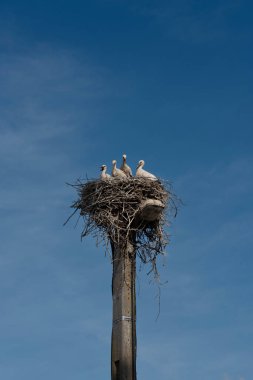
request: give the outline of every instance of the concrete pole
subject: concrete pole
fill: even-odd
[[[133,246],[134,236],[131,236],[124,248],[111,243],[112,250],[113,266],[112,286],[113,308],[112,343],[111,344],[111,380],[137,380],[136,369],[136,294],[135,290],[136,268],[136,253]],[[160,200],[147,199],[141,203],[138,218],[135,225],[140,225],[140,221],[154,221],[159,217],[165,206]]]
[[[136,266],[136,260],[134,248],[130,241],[129,241],[125,250],[112,244],[113,268],[112,286],[113,308],[113,315],[111,351],[111,380],[136,380],[136,299],[135,288]]]

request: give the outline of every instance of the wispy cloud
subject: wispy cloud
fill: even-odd
[[[97,112],[97,102],[107,94],[107,86],[99,68],[88,64],[67,50],[53,50],[49,47],[45,46],[27,50],[1,54],[0,73],[1,92],[0,97],[0,156],[1,160],[0,171],[3,181],[1,188],[1,210],[30,210],[43,205],[37,199],[43,199],[44,208],[47,201],[59,202],[63,194],[68,192],[64,186],[64,182],[70,178],[75,178],[83,172],[76,161],[78,149],[82,150],[82,158],[86,160],[93,143],[89,133],[96,128]]]
[[[146,4],[138,5],[133,6],[133,9],[141,14],[154,20],[170,38],[174,38],[178,40],[194,43],[205,43],[214,41],[219,42],[227,39],[230,33],[229,20],[230,15],[236,12],[241,5],[241,1],[226,1],[218,4],[216,3],[202,3],[194,1],[179,0],[181,1],[172,1],[168,4],[167,2],[154,5]]]
[[[227,373],[225,373],[223,379],[224,380],[245,380],[245,378],[243,377],[231,376]]]
[[[33,357],[33,365],[37,365],[35,350],[42,350],[49,341],[54,330],[54,344],[61,348],[60,342],[67,336],[84,336],[88,336],[92,340],[97,339],[104,346],[106,334],[102,333],[110,325],[104,315],[94,321],[85,309],[85,305],[91,309],[94,307],[87,291],[92,280],[89,276],[94,276],[99,267],[89,267],[89,272],[84,274],[71,272],[71,253],[73,249],[80,252],[79,232],[75,231],[75,243],[66,239],[62,225],[69,212],[69,205],[73,197],[65,184],[68,180],[78,178],[83,172],[83,160],[87,160],[93,143],[90,133],[96,127],[98,104],[108,92],[105,79],[99,68],[89,64],[71,51],[63,50],[53,50],[47,46],[42,46],[35,49],[1,54],[0,71],[1,92],[0,97],[0,171],[2,180],[0,189],[1,231],[0,267],[2,312],[0,318],[1,326],[0,330],[1,340],[9,340],[7,352],[4,352],[5,364],[0,363],[3,376],[17,376],[18,368],[25,372],[24,366],[20,361],[20,352],[21,340],[30,352],[35,347],[34,352],[23,358],[25,363]],[[11,355],[12,367],[7,363]],[[82,152],[82,161],[76,158]],[[68,228],[69,235],[74,232]],[[86,241],[86,249],[90,246]],[[84,260],[78,256],[77,260]],[[109,344],[109,338],[105,341]]]
[[[91,127],[93,118],[96,113],[92,113],[91,100],[95,101],[102,96],[106,90],[102,86],[102,80],[98,72],[85,64],[72,57],[71,52],[63,51],[53,51],[44,47],[27,53],[1,54],[0,81],[2,90],[0,98],[1,116],[1,159],[5,161],[18,159],[26,161],[41,158],[44,154],[44,160],[54,157],[54,159],[61,156],[56,142],[62,143],[78,130],[82,123],[87,132]],[[80,109],[80,104],[84,105]]]

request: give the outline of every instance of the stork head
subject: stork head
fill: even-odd
[[[138,167],[136,168],[143,167],[145,163],[144,160],[140,160],[137,166]]]
[[[106,171],[107,167],[106,165],[101,165],[101,170],[102,172],[105,168]]]
[[[113,160],[112,163],[114,165],[116,165],[117,161],[115,160]]]
[[[127,154],[123,154],[123,156],[122,156],[124,161],[126,161],[127,156],[125,155]]]

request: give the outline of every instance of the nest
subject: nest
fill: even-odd
[[[98,180],[77,181],[73,186],[76,190],[79,198],[71,206],[75,210],[66,222],[78,211],[83,219],[84,225],[81,235],[82,238],[88,235],[96,237],[98,242],[104,241],[106,248],[110,242],[112,246],[116,245],[122,247],[122,253],[130,240],[136,253],[140,258],[143,263],[151,263],[151,268],[157,275],[156,262],[157,255],[164,254],[165,248],[169,241],[169,237],[165,227],[168,226],[171,213],[176,217],[178,200],[171,190],[171,185],[163,181],[153,181],[143,178],[130,177],[126,179],[121,179],[115,178],[106,181]],[[151,200],[160,201],[163,206],[158,216],[155,220],[146,220],[141,217],[141,211],[143,203],[147,200]]]

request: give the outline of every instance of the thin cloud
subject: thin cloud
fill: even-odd
[[[73,196],[64,181],[79,175],[82,169],[73,157],[76,147],[82,144],[82,155],[84,160],[89,154],[89,150],[93,143],[89,132],[96,124],[97,103],[108,93],[106,82],[99,69],[84,63],[73,57],[73,52],[64,50],[53,51],[49,48],[44,47],[22,53],[2,54],[0,64],[0,82],[1,86],[0,103],[1,116],[0,121],[0,172],[3,180],[0,191],[1,227],[1,244],[0,269],[4,292],[2,299],[2,305],[5,312],[1,314],[1,334],[3,338],[7,335],[13,339],[23,339],[50,338],[52,324],[58,325],[59,339],[66,329],[68,317],[75,324],[84,313],[79,311],[87,295],[86,304],[89,305],[89,294],[79,294],[80,285],[88,289],[87,282],[89,277],[93,272],[91,268],[84,276],[73,273],[62,257],[58,258],[65,237],[62,225],[69,212],[69,205]],[[103,328],[93,325],[93,334],[99,337]],[[87,332],[84,317],[79,331]],[[60,309],[65,316],[62,322],[57,321]],[[44,327],[38,330],[39,319]],[[80,243],[77,238],[76,246],[80,249]],[[68,239],[65,243],[65,248],[70,244]],[[104,324],[102,317],[100,325]]]
[[[72,57],[70,52],[62,51],[52,53],[50,49],[39,50],[25,54],[1,55],[0,73],[1,93],[0,99],[1,121],[1,138],[0,143],[1,159],[5,161],[18,159],[25,160],[42,157],[46,150],[47,155],[54,156],[51,141],[57,146],[57,140],[61,142],[79,129],[82,122],[87,132],[96,113],[92,114],[91,100],[95,101],[103,95],[102,80],[96,72],[85,65],[83,65]],[[84,107],[79,107],[81,101]]]
[[[2,53],[0,63],[0,82],[1,86],[0,103],[0,159],[0,175],[4,178],[0,191],[1,200],[0,205],[1,210],[6,212],[15,211],[24,212],[24,218],[31,218],[31,212],[49,212],[50,207],[61,207],[71,190],[63,186],[65,182],[73,178],[79,177],[83,170],[77,165],[75,157],[81,144],[83,160],[89,155],[89,150],[94,144],[90,136],[90,131],[96,127],[98,102],[108,94],[106,80],[101,73],[102,69],[93,67],[73,56],[73,52],[65,50],[53,50],[45,46],[24,52]]]
[[[183,41],[194,43],[205,43],[214,41],[218,42],[223,41],[230,37],[230,32],[229,21],[230,15],[237,11],[237,9],[241,6],[241,2],[237,1],[226,1],[221,4],[197,4],[193,1],[180,0],[182,1],[171,1],[169,5],[167,3],[149,6],[144,4],[135,6],[132,7],[134,11],[152,19],[161,27],[163,31],[168,37]]]

